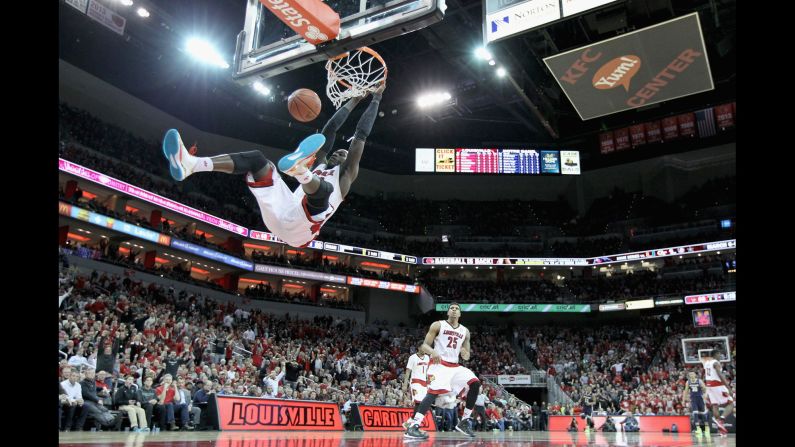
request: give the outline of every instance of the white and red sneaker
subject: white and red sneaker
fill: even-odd
[[[193,173],[197,158],[189,152],[183,143],[178,131],[175,129],[170,129],[164,137],[162,147],[164,155],[168,161],[170,173],[173,178],[178,181],[182,181]]]

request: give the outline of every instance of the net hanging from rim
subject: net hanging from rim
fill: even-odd
[[[362,47],[328,60],[326,67],[328,73],[326,91],[327,95],[337,109],[344,103],[351,98],[362,96],[367,92],[373,92],[385,82],[387,75],[387,68],[385,63],[378,53],[367,47]]]

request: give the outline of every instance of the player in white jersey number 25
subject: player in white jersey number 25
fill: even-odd
[[[431,326],[420,349],[431,357],[428,373],[427,388],[427,395],[422,399],[404,436],[413,439],[427,439],[429,435],[419,430],[419,426],[437,396],[450,393],[454,396],[468,386],[464,415],[455,429],[471,437],[475,437],[471,427],[471,416],[476,402],[480,387],[480,382],[471,370],[459,364],[459,355],[464,360],[470,360],[470,334],[467,328],[459,323],[461,312],[460,305],[456,303],[451,303],[447,312],[447,320],[436,321]]]

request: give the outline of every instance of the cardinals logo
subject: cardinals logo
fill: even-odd
[[[435,375],[432,374],[428,374],[427,376],[428,382],[429,384],[435,381]]]

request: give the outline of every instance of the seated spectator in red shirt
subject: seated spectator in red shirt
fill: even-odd
[[[486,411],[486,414],[490,421],[496,425],[501,431],[505,431],[505,421],[499,408],[493,403],[491,403]]]
[[[156,388],[155,392],[158,400],[158,403],[155,408],[159,413],[160,427],[166,427],[167,424],[170,431],[177,430],[175,420],[175,410],[180,411],[180,417],[183,427],[187,427],[186,424],[189,419],[188,406],[182,400],[182,396],[178,391],[178,387],[171,374],[165,374],[162,381],[162,385]]]

